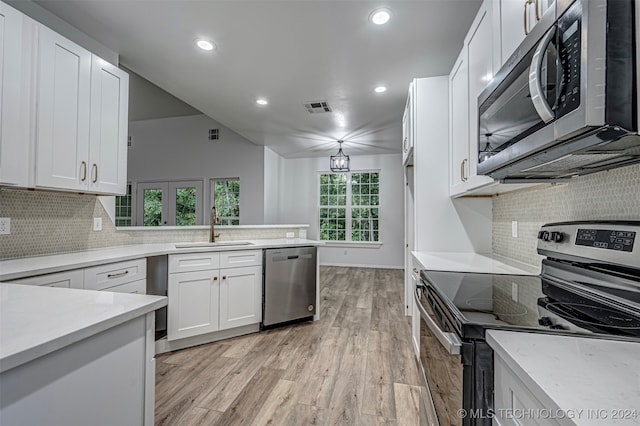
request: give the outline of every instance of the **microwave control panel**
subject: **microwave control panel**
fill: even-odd
[[[581,57],[580,53],[581,49],[581,26],[582,4],[578,1],[573,4],[557,22],[557,40],[559,65],[560,69],[558,73],[558,85],[559,89],[555,115],[559,118],[578,108],[580,104],[580,71]]]

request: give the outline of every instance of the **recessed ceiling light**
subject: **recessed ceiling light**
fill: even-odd
[[[216,46],[215,45],[214,43],[208,40],[203,39],[200,39],[196,40],[196,45],[201,49],[206,51],[210,51],[214,50]]]
[[[387,88],[386,86],[378,86],[374,88],[374,91],[377,93],[382,93],[386,92]]]
[[[268,103],[269,102],[265,99],[263,98],[259,98],[255,100],[258,105],[267,105]]]
[[[382,8],[384,9],[377,9],[372,12],[370,16],[370,18],[371,22],[377,25],[383,25],[387,23],[391,18],[391,13],[389,9]]]

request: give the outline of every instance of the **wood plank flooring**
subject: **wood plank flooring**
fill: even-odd
[[[417,400],[420,381],[411,343],[409,318],[403,315],[403,270],[332,267],[321,267],[321,320],[235,338],[161,355],[156,358],[156,398],[155,425],[418,425]]]

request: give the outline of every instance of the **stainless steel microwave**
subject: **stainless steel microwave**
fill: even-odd
[[[551,10],[546,13],[480,95],[478,101],[479,109],[478,174],[488,175],[503,182],[567,178],[640,162],[640,138],[638,134],[638,86],[636,18],[634,0],[556,0]]]

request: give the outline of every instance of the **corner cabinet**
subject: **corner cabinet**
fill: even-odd
[[[128,75],[122,71],[46,27],[40,27],[38,40],[39,72],[37,96],[36,187],[109,194],[123,194],[126,189],[126,137],[128,113]]]

